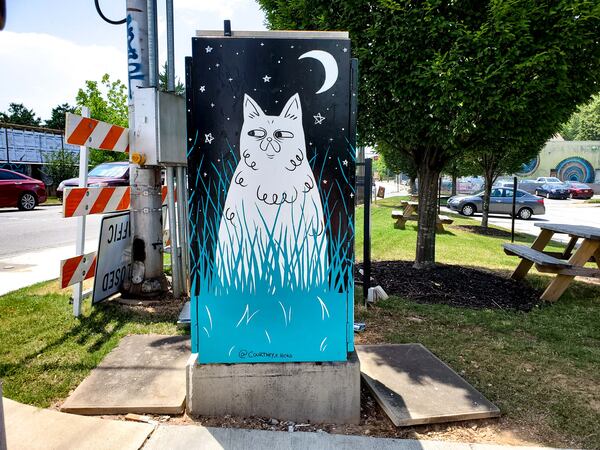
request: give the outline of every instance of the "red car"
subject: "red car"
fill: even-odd
[[[0,207],[17,207],[21,210],[30,210],[34,209],[36,205],[43,203],[47,200],[47,195],[45,185],[42,181],[29,177],[20,173],[4,169],[0,169]]]
[[[589,199],[593,197],[594,193],[593,189],[588,185],[583,183],[577,182],[569,181],[564,184],[567,184],[569,190],[570,198],[577,199]]]

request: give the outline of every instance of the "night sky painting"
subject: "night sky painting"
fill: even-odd
[[[186,59],[186,85],[188,116],[189,221],[192,288],[192,350],[199,354],[199,363],[234,363],[324,361],[344,361],[353,347],[353,263],[355,174],[355,102],[349,40],[324,34],[318,38],[230,37],[199,37],[193,39],[192,57]]]

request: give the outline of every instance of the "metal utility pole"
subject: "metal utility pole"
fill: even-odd
[[[157,294],[165,290],[166,282],[163,269],[163,258],[161,202],[161,167],[130,164],[131,203],[131,218],[133,235],[131,284],[128,289],[132,295],[150,295]],[[129,123],[131,147],[135,148],[135,132],[133,94],[135,89],[152,86],[158,88],[158,48],[156,36],[156,0],[126,0],[126,8],[129,98]],[[156,152],[156,149],[142,149],[142,153]]]

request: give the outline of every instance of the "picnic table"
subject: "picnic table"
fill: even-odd
[[[556,274],[542,295],[540,299],[552,302],[558,300],[576,276],[583,276],[600,278],[600,228],[588,226],[544,223],[534,223],[542,231],[530,247],[517,244],[503,244],[504,250],[506,254],[520,257],[521,261],[512,275],[512,279],[523,279],[535,263],[537,271]],[[563,252],[544,252],[544,249],[555,233],[569,235],[571,238]],[[584,267],[588,261],[595,261],[597,268]],[[576,243],[581,239],[580,246],[575,250]]]
[[[391,216],[396,221],[393,228],[400,229],[405,229],[406,222],[410,220],[418,221],[418,208],[419,202],[410,200],[412,201],[401,201],[400,204],[403,210],[393,210]],[[447,216],[438,214],[436,222],[436,232],[444,232],[444,224],[452,224],[454,220]]]

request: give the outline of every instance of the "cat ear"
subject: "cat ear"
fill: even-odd
[[[280,117],[293,119],[291,120],[301,119],[302,113],[299,94],[297,93],[291,97],[286,104],[283,109]]]
[[[243,110],[244,118],[253,118],[258,117],[265,114],[260,107],[249,95],[245,94],[244,97]]]

